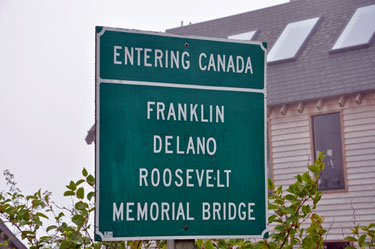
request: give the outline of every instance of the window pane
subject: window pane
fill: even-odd
[[[333,113],[331,114],[327,114],[315,116],[312,118],[313,123],[314,145],[315,153],[316,157],[322,151],[326,156],[324,160],[325,164],[325,169],[321,172],[321,176],[319,182],[318,190],[326,190],[345,189],[343,162],[342,145],[341,136],[340,113]]]
[[[327,249],[344,249],[351,244],[348,242],[324,242],[324,248]]]
[[[332,49],[334,50],[353,46],[357,46],[361,45],[368,44],[375,31],[375,5],[372,5],[364,7],[358,8],[351,19],[338,39]]]
[[[267,57],[267,61],[270,62],[292,58],[294,58],[308,36],[319,19],[318,17],[306,20],[297,22],[289,23],[284,30],[273,46]]]
[[[251,32],[247,32],[233,35],[229,36],[228,35],[228,39],[245,40],[252,40],[253,36],[255,35],[256,31],[249,31]]]

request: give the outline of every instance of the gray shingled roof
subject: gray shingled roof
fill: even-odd
[[[362,92],[375,89],[375,46],[373,41],[369,47],[355,49],[334,53],[328,53],[355,11],[359,7],[375,4],[374,0],[299,0],[284,4],[245,13],[204,22],[167,30],[166,32],[178,34],[217,37],[223,38],[233,34],[254,30],[258,30],[255,40],[268,42],[268,48],[271,48],[287,24],[293,22],[320,16],[320,20],[310,37],[294,61],[273,64],[269,65],[267,78],[268,90],[268,105],[270,106],[342,95],[358,92]]]
[[[2,234],[2,236],[0,238],[0,243],[6,241],[10,238],[9,244],[7,248],[23,249],[27,249],[27,247],[16,237],[15,236],[3,222],[4,221],[0,220],[0,234]]]

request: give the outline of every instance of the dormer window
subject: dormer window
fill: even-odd
[[[339,50],[347,48],[369,46],[371,40],[374,35],[375,31],[375,5],[371,5],[363,7],[357,9],[352,17],[341,34],[332,48],[332,51]]]
[[[315,17],[317,18],[313,18],[301,21],[289,23],[285,28],[281,34],[268,54],[267,58],[267,62],[272,62],[288,60],[294,59],[307,41],[309,36],[313,29],[316,25],[320,17]]]
[[[252,40],[256,32],[257,31],[248,31],[250,32],[241,33],[233,35],[227,37],[228,39],[243,40]]]

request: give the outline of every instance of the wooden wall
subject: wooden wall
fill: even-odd
[[[341,124],[345,174],[346,172],[346,189],[338,191],[325,191],[323,197],[318,206],[318,213],[324,216],[324,227],[329,230],[326,240],[331,241],[341,240],[350,233],[349,229],[358,224],[367,224],[375,221],[375,91],[343,97],[337,97],[326,100],[318,100],[286,106],[273,107],[269,109],[268,116],[269,134],[272,174],[276,186],[292,184],[295,180],[294,176],[307,170],[306,166],[313,163],[314,156],[312,139],[311,116],[324,113],[341,112]]]

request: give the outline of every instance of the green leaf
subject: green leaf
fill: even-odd
[[[84,197],[84,189],[85,188],[81,187],[77,190],[76,196],[78,197],[76,198],[83,199]]]
[[[297,200],[295,196],[290,194],[289,194],[285,196],[285,199],[291,201],[296,201]]]
[[[202,239],[198,239],[195,241],[197,246],[202,247],[203,245],[203,240]]]
[[[355,228],[353,230],[353,234],[359,235],[359,225],[355,226]]]
[[[284,230],[284,226],[282,225],[277,225],[274,229],[279,232],[282,232]]]
[[[375,227],[375,223],[370,223],[368,227],[370,229],[374,227]]]
[[[320,171],[319,166],[315,165],[311,165],[307,167],[309,168],[308,169],[314,173],[314,174],[318,175],[319,173],[319,169]]]
[[[282,186],[279,186],[276,191],[279,195],[282,191]]]
[[[70,190],[65,192],[64,191],[64,196],[74,196],[75,194],[75,192]]]
[[[91,191],[93,192],[89,192],[87,195],[87,199],[90,201],[92,198],[93,197],[95,196],[95,192]]]
[[[212,240],[206,240],[205,243],[204,248],[207,249],[215,249],[211,241]]]
[[[77,214],[73,216],[72,221],[73,222],[78,226],[81,227],[84,223],[85,220],[83,216],[78,214]]]
[[[308,172],[305,172],[302,176],[303,181],[305,181],[307,183],[311,183],[312,182],[311,177]]]
[[[360,245],[362,248],[362,245],[366,238],[366,234],[364,234],[360,236],[358,240],[359,247]]]
[[[38,212],[37,211],[36,216],[42,217],[46,219],[49,219],[48,216],[47,216],[44,214],[40,212]]]
[[[303,248],[310,249],[314,248],[315,243],[314,242],[311,236],[307,236],[303,241]]]
[[[309,205],[303,205],[302,207],[302,211],[305,216],[309,213],[310,213],[311,209]]]
[[[268,189],[272,191],[275,189],[275,186],[271,178],[268,178]]]
[[[86,181],[82,179],[80,181],[79,179],[76,183],[76,186],[80,185],[82,183]]]
[[[353,242],[357,241],[357,239],[351,236],[348,236],[343,239],[346,241],[355,241]]]
[[[86,179],[87,181],[90,186],[94,186],[95,182],[95,178],[91,175],[89,175]]]
[[[302,182],[302,178],[300,174],[297,174],[296,179],[300,182]]]
[[[277,215],[273,215],[268,218],[268,222],[271,223],[275,220],[276,217],[277,219]]]
[[[288,218],[287,219],[286,221],[287,223],[298,222],[298,218],[295,216],[291,216]]]
[[[65,186],[69,189],[74,191],[75,189],[76,191],[76,184],[72,181],[69,182],[71,183],[67,186]]]
[[[57,226],[53,225],[52,225],[48,227],[47,227],[46,231],[49,232],[50,230],[57,229]]]
[[[277,206],[273,204],[268,204],[268,209],[271,210],[279,208],[277,207],[279,206]]]
[[[316,195],[314,199],[313,197],[313,203],[314,205],[318,203],[322,197],[321,195]]]
[[[81,201],[79,203],[78,201],[75,205],[75,208],[78,210],[84,210],[88,208],[88,204]]]
[[[84,168],[83,167],[82,174],[85,178],[88,174],[87,170]]]
[[[321,218],[318,214],[314,213],[311,217],[312,218],[310,218],[313,223],[316,223],[321,224],[322,223],[322,219]]]

